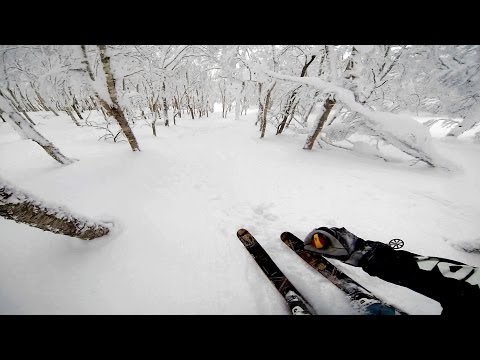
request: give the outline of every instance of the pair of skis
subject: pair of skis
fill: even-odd
[[[300,257],[340,289],[345,292],[352,306],[364,314],[369,315],[406,315],[406,313],[382,301],[361,285],[340,270],[325,258],[318,254],[314,254],[303,249],[304,246],[303,241],[290,232],[285,232],[281,234],[281,240]],[[268,254],[247,229],[238,229],[237,236],[266,275],[280,293],[285,299],[293,315],[314,315],[315,313],[312,307],[282,272]]]

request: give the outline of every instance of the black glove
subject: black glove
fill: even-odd
[[[306,237],[304,241],[304,249],[313,252],[319,253],[325,256],[335,258],[353,266],[360,266],[361,261],[368,252],[372,250],[372,245],[374,242],[363,240],[347,230],[343,227],[341,228],[331,227],[333,228],[321,227],[310,232]]]

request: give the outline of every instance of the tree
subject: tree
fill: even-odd
[[[365,130],[367,134],[375,136],[383,141],[396,147],[400,150],[416,159],[433,167],[437,165],[447,167],[446,162],[440,157],[435,152],[431,145],[431,136],[425,127],[414,120],[406,116],[371,110],[367,108],[356,100],[353,92],[349,90],[330,82],[327,82],[315,77],[298,77],[283,75],[268,70],[259,68],[259,71],[262,71],[273,78],[307,84],[328,93],[335,94],[335,99],[342,102],[349,110],[362,116],[362,121],[356,123],[356,127]],[[403,127],[399,127],[398,123],[402,123]]]
[[[85,45],[81,45],[81,48],[83,57],[82,64],[91,81],[91,86],[97,99],[108,114],[115,118],[127,139],[133,151],[139,151],[140,149],[136,139],[128,123],[123,110],[119,104],[115,80],[112,69],[110,59],[106,45],[98,45],[102,67],[105,78],[105,82],[103,86],[98,82],[96,80],[89,62]]]
[[[109,225],[102,223],[97,223],[93,221],[74,214],[67,209],[50,205],[28,193],[18,189],[13,186],[0,177],[0,216],[18,223],[23,223],[42,230],[79,238],[85,240],[90,240],[108,234],[110,230]]]
[[[3,111],[4,118],[14,129],[18,133],[22,139],[29,139],[35,142],[43,148],[50,156],[63,165],[69,165],[75,161],[62,154],[61,151],[35,129],[32,124],[27,121],[19,114],[18,114],[4,97],[0,95],[0,111]]]
[[[111,105],[108,109],[109,111],[118,122],[130,145],[133,151],[140,151],[137,141],[130,127],[123,111],[121,107],[118,102],[118,97],[116,87],[116,83],[112,69],[110,60],[110,56],[107,49],[107,45],[98,45],[102,65],[105,76],[108,92],[110,99]]]

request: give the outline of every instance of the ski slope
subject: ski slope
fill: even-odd
[[[435,139],[434,145],[439,153],[459,166],[450,172],[401,161],[390,162],[337,148],[302,150],[306,135],[289,130],[276,137],[272,127],[267,127],[266,137],[262,140],[255,125],[256,110],[252,110],[236,122],[232,113],[224,120],[217,111],[208,118],[191,120],[184,117],[168,128],[158,124],[156,138],[147,124],[138,122],[133,129],[142,152],[133,153],[127,142],[115,143],[96,140],[104,133],[90,127],[76,127],[66,114],[56,117],[48,113],[31,113],[38,130],[56,145],[65,155],[80,160],[69,166],[59,165],[33,142],[20,139],[8,125],[0,122],[0,173],[6,180],[46,201],[64,206],[79,214],[116,223],[112,234],[89,242],[53,234],[0,218],[0,314],[289,314],[288,307],[237,239],[236,232],[240,227],[248,228],[319,314],[356,314],[342,292],[305,264],[279,240],[282,231],[291,231],[301,238],[317,226],[344,226],[362,238],[386,242],[393,238],[402,238],[406,244],[404,249],[420,254],[445,257],[480,267],[480,254],[461,249],[480,249],[480,165],[478,161],[480,147],[465,139]],[[440,314],[441,308],[437,302],[409,290],[370,276],[361,270],[333,260],[336,265],[381,298],[412,314]]]

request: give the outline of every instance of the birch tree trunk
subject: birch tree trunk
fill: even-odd
[[[151,125],[152,127],[152,131],[154,136],[157,136],[156,131],[156,127],[157,115],[157,111],[154,111],[154,120],[153,120]]]
[[[331,110],[335,104],[335,100],[333,99],[327,98],[323,105],[323,111],[320,112],[315,122],[313,129],[311,133],[308,137],[303,149],[308,150],[312,149],[316,139],[320,133],[329,115]]]
[[[99,49],[103,70],[105,74],[108,93],[111,100],[112,105],[109,110],[113,116],[117,121],[126,137],[133,151],[140,151],[140,149],[136,139],[130,127],[123,111],[121,107],[118,102],[118,97],[115,85],[115,79],[111,67],[110,58],[107,53],[106,45],[96,45]]]
[[[14,108],[18,113],[23,115],[23,117],[29,121],[32,125],[37,125],[33,121],[28,115],[16,97],[14,92],[9,88],[7,88],[7,90],[10,94],[11,98],[10,100]],[[0,96],[2,96],[6,98],[6,96],[1,93],[0,92]]]
[[[44,137],[27,121],[17,112],[13,108],[4,97],[0,97],[0,108],[5,114],[6,119],[23,139],[30,139],[38,144],[52,157],[61,164],[66,165],[73,163],[75,161],[68,158],[61,153],[60,150]]]
[[[291,112],[290,113],[289,118],[286,124],[285,128],[288,128],[291,122],[294,117],[295,113],[295,111],[300,101],[300,98],[294,105]]]
[[[105,224],[100,224],[88,219],[74,215],[64,208],[49,206],[42,201],[29,194],[14,188],[0,177],[0,216],[18,223],[23,223],[42,230],[79,238],[85,240],[90,240],[108,234],[110,230]]]
[[[263,138],[265,134],[267,119],[267,113],[269,108],[270,102],[271,93],[273,90],[277,82],[273,82],[273,83],[267,91],[265,102],[263,109],[262,120],[260,126],[261,134],[260,138]]]
[[[70,116],[72,120],[75,124],[76,126],[80,126],[79,122],[77,120],[73,114],[72,110],[68,108],[68,105],[65,109],[65,112]]]
[[[169,126],[168,111],[167,101],[166,96],[166,94],[165,79],[162,84],[162,90],[163,94],[162,98],[163,104],[163,112],[165,120],[165,126]]]
[[[255,123],[256,126],[259,122],[261,122],[263,112],[262,95],[262,85],[263,85],[260,81],[258,84],[258,89],[259,93],[258,98],[258,106],[257,119]]]
[[[79,119],[83,120],[83,118],[79,110],[78,109],[78,102],[75,97],[74,95],[73,98],[73,102],[72,107],[75,112],[79,118]]]

